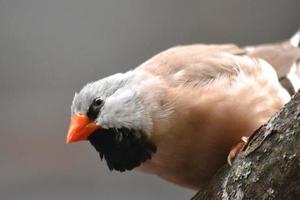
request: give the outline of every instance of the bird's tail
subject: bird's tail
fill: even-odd
[[[289,39],[290,44],[295,47],[300,48],[300,27],[297,32]]]
[[[294,92],[297,92],[300,88],[300,29],[298,29],[298,30],[289,40],[289,42],[292,47],[296,47],[294,58],[292,65],[291,64],[290,69],[286,76],[286,77],[290,82],[294,90]]]
[[[264,60],[271,64],[277,73],[279,79],[282,86],[292,95],[300,89],[300,28],[290,39],[279,43],[267,44],[260,45],[256,46],[246,47],[245,49],[248,55],[256,57]]]

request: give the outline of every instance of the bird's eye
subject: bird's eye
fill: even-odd
[[[93,102],[93,106],[97,107],[102,106],[103,102],[104,101],[100,98],[96,98]]]
[[[88,110],[87,115],[90,119],[95,120],[99,114],[100,110],[102,107],[104,103],[104,102],[101,98],[98,98],[94,99]]]

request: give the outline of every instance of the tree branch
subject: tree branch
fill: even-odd
[[[298,91],[291,101],[282,109],[273,116],[266,125],[262,126],[252,137],[249,142],[239,154],[234,161],[232,166],[227,165],[220,169],[209,184],[195,195],[191,200],[216,200],[220,199],[225,200],[245,200],[249,199],[253,200],[260,199],[279,199],[290,200],[300,199],[300,94]]]

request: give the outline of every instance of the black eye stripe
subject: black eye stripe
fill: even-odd
[[[98,117],[100,110],[102,107],[104,103],[105,102],[101,99],[99,98],[95,98],[97,99],[94,99],[88,110],[87,115],[91,120],[95,120]]]

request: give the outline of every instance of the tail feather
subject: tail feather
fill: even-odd
[[[293,64],[291,65],[289,73],[286,76],[289,80],[291,83],[295,91],[298,91],[300,88],[300,54],[299,52],[300,50],[298,50],[298,55],[295,59]],[[293,46],[299,48],[300,48],[300,29],[289,39],[289,43]]]
[[[300,28],[290,39],[282,42],[270,44],[265,44],[256,46],[246,47],[247,55],[262,59],[263,59],[273,66],[277,73],[279,79],[282,85],[290,94],[294,94],[296,91],[300,90]]]
[[[300,48],[300,28],[290,39],[289,41],[292,46]]]

